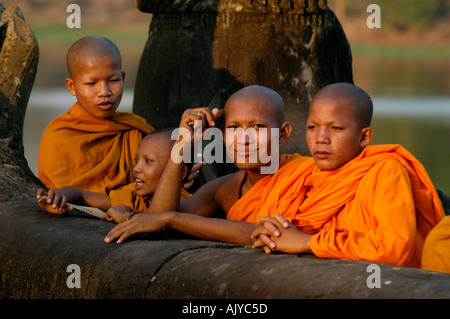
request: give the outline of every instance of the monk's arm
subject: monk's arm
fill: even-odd
[[[250,238],[250,234],[254,225],[250,223],[241,221],[233,221],[222,219],[205,217],[192,214],[173,212],[167,212],[158,214],[146,213],[138,214],[128,221],[119,224],[109,232],[104,241],[109,243],[116,239],[119,244],[130,236],[137,233],[150,233],[163,231],[168,228],[173,229],[198,238],[242,245],[251,245]]]
[[[151,203],[149,211],[152,212],[157,213],[169,211],[178,211],[180,202],[180,195],[182,184],[182,177],[185,170],[185,166],[184,162],[178,163],[173,162],[172,155],[169,159],[165,169],[160,179]]]
[[[341,228],[334,227],[332,222],[327,223],[322,230],[311,238],[311,249],[318,257],[327,258],[336,258],[359,259],[399,265],[409,264],[416,249],[415,244],[417,233],[414,202],[412,194],[410,180],[406,169],[399,163],[395,161],[385,161],[374,166],[362,181],[354,200],[358,202],[352,208],[340,213],[337,218],[343,218],[347,213],[346,224]]]
[[[110,207],[110,200],[109,196],[102,194],[86,191],[70,186],[65,186],[57,190],[49,189],[47,196],[42,189],[38,190],[37,197],[42,208],[51,213],[57,213],[61,214],[67,210],[71,210],[73,207],[68,206],[69,203],[72,204],[95,207],[107,212]],[[45,198],[45,201],[41,200]]]
[[[187,155],[191,155],[194,141],[193,135],[198,133],[202,134],[202,128],[215,126],[214,121],[218,115],[218,110],[215,108],[213,113],[207,108],[197,108],[195,109],[189,109],[184,112],[180,122],[178,139],[174,144],[172,148],[171,155],[160,179],[150,207],[150,211],[155,213],[171,211],[179,211],[180,198],[183,176],[187,171],[185,161]],[[194,123],[201,118],[201,126],[194,128]],[[190,158],[190,161],[194,161],[194,158]]]

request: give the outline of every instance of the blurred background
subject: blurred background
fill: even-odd
[[[334,11],[342,25],[352,49],[354,83],[368,92],[374,99],[374,119],[372,125],[375,131],[373,144],[402,144],[423,163],[436,187],[450,194],[450,16],[450,0],[413,1],[409,0],[361,0],[357,1],[343,0],[328,0],[329,7]],[[40,55],[37,76],[30,99],[24,125],[24,139],[25,155],[33,172],[37,175],[37,157],[41,136],[44,129],[53,118],[66,111],[76,101],[65,88],[64,81],[66,77],[65,55],[71,44],[81,37],[96,34],[106,36],[116,43],[122,53],[123,68],[126,73],[124,96],[119,111],[131,111],[133,92],[140,57],[146,41],[152,15],[136,10],[133,0],[0,0],[5,7],[16,5],[20,8],[34,32],[39,43]],[[66,21],[71,12],[65,12],[70,3],[77,3],[81,9],[81,28],[68,29]],[[370,3],[379,4],[381,11],[381,28],[368,29],[366,21],[372,12],[365,12]]]

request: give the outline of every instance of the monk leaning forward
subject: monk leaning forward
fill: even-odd
[[[172,228],[200,238],[261,247],[267,252],[280,251],[291,253],[313,253],[319,257],[361,259],[398,265],[419,266],[424,241],[428,233],[444,216],[442,205],[432,184],[422,165],[410,154],[399,145],[369,146],[372,136],[370,125],[372,113],[372,103],[370,97],[361,89],[349,84],[338,84],[323,88],[312,101],[307,124],[307,141],[312,157],[291,156],[280,159],[280,168],[272,174],[261,175],[262,163],[235,163],[241,171],[210,182],[178,207],[167,205],[163,199],[170,194],[177,195],[177,189],[170,189],[169,177],[180,176],[183,164],[168,163],[155,195],[154,211],[166,213],[156,214],[139,214],[129,221],[115,227],[105,238],[106,243],[116,239],[120,242],[134,233],[159,231]],[[267,91],[260,88],[250,87],[240,91],[230,98],[225,107],[225,128],[279,128],[279,142],[283,142],[290,134],[290,125],[285,123],[282,117],[282,99],[275,93],[262,93]],[[212,125],[214,117],[208,110],[194,110],[184,114],[180,126],[187,128],[190,121],[200,118]],[[249,157],[252,150],[261,146],[254,141],[244,141],[246,147],[243,153],[236,152],[233,159]],[[208,218],[221,209],[226,214],[227,220]],[[226,146],[235,141],[228,141],[225,135]],[[193,214],[178,213],[171,210],[176,210]]]
[[[197,190],[191,198],[179,203],[178,197],[181,185],[179,181],[186,164],[182,161],[175,161],[176,156],[171,157],[162,176],[152,202],[150,211],[155,213],[134,215],[132,219],[116,226],[104,240],[109,243],[116,239],[121,242],[134,233],[162,231],[168,227],[199,238],[246,245],[251,245],[250,235],[254,225],[250,222],[217,218],[213,218],[223,214],[227,215],[235,203],[260,181],[275,178],[277,174],[276,168],[270,172],[271,163],[278,162],[281,171],[286,164],[296,158],[302,158],[298,155],[281,155],[271,148],[276,148],[287,140],[291,132],[291,125],[284,121],[284,101],[275,91],[259,86],[251,86],[242,89],[231,96],[225,106],[225,126],[224,141],[229,155],[240,171],[223,176],[207,183]],[[201,120],[205,128],[214,126],[218,113],[218,109],[199,108],[188,110],[184,113],[180,123],[180,129],[188,130],[193,137],[194,129],[190,123]],[[227,132],[235,132],[240,130],[244,132],[252,130],[256,136],[247,135],[241,136],[227,134]],[[173,149],[176,155],[182,155],[178,150],[185,139],[180,139],[175,144]],[[249,160],[252,155],[256,155],[254,161]],[[266,156],[272,160],[265,160]]]
[[[124,221],[131,217],[134,213],[148,211],[155,192],[156,188],[170,156],[170,151],[174,141],[171,138],[172,129],[162,129],[152,132],[144,137],[139,146],[135,156],[134,174],[135,182],[116,190],[111,190],[108,195],[88,191],[79,189],[72,186],[65,186],[56,190],[50,189],[45,197],[45,190],[39,189],[37,193],[37,197],[40,207],[50,213],[57,214],[62,214],[73,209],[73,204],[98,208],[106,213],[105,219],[119,223]],[[180,191],[180,201],[192,196],[183,187]]]
[[[230,212],[234,217],[260,223],[252,235],[253,247],[263,247],[266,252],[281,251],[292,253],[313,252],[317,257],[332,258],[359,259],[405,266],[419,267],[425,239],[431,230],[444,216],[442,205],[435,189],[423,166],[407,151],[399,145],[369,145],[373,134],[370,125],[372,114],[372,101],[364,91],[354,85],[341,83],[328,86],[319,91],[312,101],[307,122],[306,140],[313,158],[292,168],[282,179],[283,183],[273,185],[265,198],[249,213],[245,207],[245,199]]]

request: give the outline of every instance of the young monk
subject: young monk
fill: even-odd
[[[444,213],[439,197],[423,166],[400,145],[383,145],[369,146],[372,136],[370,125],[372,113],[372,100],[362,89],[347,83],[331,84],[319,91],[312,101],[307,122],[306,139],[312,158],[284,177],[284,185],[274,185],[266,202],[258,207],[260,218],[251,236],[254,248],[263,247],[266,252],[279,251],[290,253],[313,253],[320,258],[337,258],[366,260],[403,266],[420,267],[421,257],[425,239],[432,228],[442,220]],[[243,200],[240,206],[236,205],[238,215],[245,216],[247,210]]]
[[[161,129],[148,134],[141,142],[135,156],[134,176],[135,182],[117,190],[110,191],[108,195],[86,191],[70,186],[65,186],[55,191],[51,189],[46,197],[46,201],[40,201],[39,204],[44,210],[54,214],[60,214],[73,209],[72,204],[95,207],[107,212],[106,219],[118,223],[122,222],[129,218],[137,211],[148,211],[159,180],[170,157],[170,150],[173,144],[171,137],[172,129]],[[180,195],[182,201],[191,195],[181,188]],[[38,201],[44,196],[44,190],[40,189],[37,194]]]
[[[88,36],[76,41],[69,50],[67,54],[67,66],[69,77],[65,80],[66,86],[70,93],[76,97],[77,101],[67,112],[56,118],[45,129],[40,146],[38,161],[38,177],[47,188],[55,189],[69,185],[88,191],[105,194],[112,190],[133,182],[133,159],[142,137],[153,131],[153,127],[146,123],[145,119],[130,113],[116,112],[122,97],[125,74],[121,68],[121,57],[118,48],[108,39],[98,36]]]
[[[185,167],[185,162],[174,161],[175,156],[171,157],[160,181],[151,206],[151,214],[136,214],[132,219],[116,226],[105,238],[105,242],[109,243],[116,239],[119,244],[132,234],[146,232],[157,232],[169,228],[183,232],[187,234],[205,239],[247,245],[251,245],[250,236],[254,224],[240,219],[232,219],[212,218],[222,213],[228,214],[237,201],[256,185],[269,183],[289,162],[302,157],[298,155],[284,155],[280,157],[275,146],[284,143],[289,137],[292,129],[290,124],[284,121],[284,103],[281,97],[271,89],[259,86],[248,86],[231,95],[225,106],[225,123],[224,142],[231,158],[240,170],[238,172],[226,175],[209,182],[197,190],[191,198],[179,203],[178,196],[181,185],[178,181]],[[191,123],[201,119],[205,127],[214,126],[217,119],[217,109],[199,108],[185,111],[180,122],[180,129],[188,130],[192,136],[194,132]],[[270,174],[262,172],[264,168],[270,167],[273,161],[279,161],[279,170],[274,169]],[[252,129],[255,135],[233,135],[238,129],[248,131]],[[180,139],[174,144],[175,155],[180,155],[178,146],[185,139]],[[270,161],[263,160],[265,155],[270,155]],[[255,161],[249,160],[257,152]]]

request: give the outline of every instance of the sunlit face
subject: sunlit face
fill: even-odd
[[[272,107],[266,99],[260,97],[252,99],[231,99],[227,104],[224,138],[226,149],[229,156],[239,169],[255,169],[267,164],[273,156],[279,157],[278,150],[274,151],[278,154],[272,154],[272,143],[279,144],[279,130],[280,124],[277,119],[276,108]],[[276,129],[276,140],[272,141],[272,131]]]
[[[372,132],[370,128],[361,128],[346,99],[318,98],[320,99],[313,99],[309,112],[307,123],[306,141],[309,149],[318,167],[323,170],[333,170],[338,168],[352,159],[359,154],[362,150],[370,141]]]
[[[83,59],[77,62],[77,66],[72,78],[66,78],[66,85],[71,94],[77,97],[78,103],[87,111],[96,117],[105,118],[111,117],[116,111],[122,98],[123,90],[124,73],[121,71],[119,63],[109,56],[104,56],[99,58]]]
[[[170,155],[171,145],[168,140],[168,139],[160,135],[150,136],[152,135],[146,137],[142,140],[136,153],[134,172],[136,194],[140,196],[152,196],[156,190],[157,185],[161,177]]]

